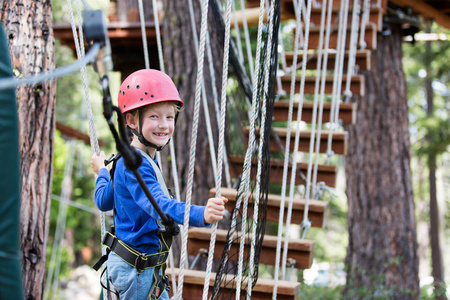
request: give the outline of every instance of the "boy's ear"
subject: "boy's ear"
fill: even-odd
[[[127,113],[125,116],[126,120],[126,124],[132,129],[138,129],[137,121],[135,115],[134,115],[131,113]]]

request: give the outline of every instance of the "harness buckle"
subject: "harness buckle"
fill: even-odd
[[[145,253],[140,253],[137,257],[136,255],[135,264],[134,262],[135,267],[138,272],[139,273],[141,273],[145,270],[144,265],[146,260],[147,262],[147,258]]]

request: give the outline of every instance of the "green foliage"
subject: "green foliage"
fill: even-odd
[[[300,288],[299,299],[310,299],[333,300],[337,300],[342,299],[342,294],[343,286],[331,287],[325,287],[319,286],[302,284]]]
[[[450,94],[448,87],[450,84],[450,62],[447,57],[450,57],[450,41],[435,41],[431,43],[429,52],[426,51],[425,43],[421,42],[413,45],[409,44],[404,44],[404,68],[407,81],[408,93],[408,100],[412,146],[414,153],[420,156],[424,156],[433,155],[438,156],[447,151],[450,144],[450,129],[448,105]],[[432,85],[434,107],[433,111],[427,113],[427,96],[425,88],[426,80],[430,80]],[[429,64],[429,69],[426,65],[427,61]],[[439,29],[433,28],[433,32]]]

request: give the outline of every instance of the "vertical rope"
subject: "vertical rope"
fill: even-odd
[[[330,159],[334,154],[331,147],[332,143],[332,137],[333,129],[336,125],[335,114],[336,108],[339,104],[341,90],[342,88],[343,66],[343,62],[345,54],[346,32],[346,26],[348,18],[348,14],[349,0],[341,1],[339,21],[339,27],[338,42],[337,49],[336,60],[333,83],[333,91],[331,108],[330,115],[330,128],[328,136],[327,146],[328,164]]]
[[[295,183],[295,179],[297,167],[298,154],[298,150],[300,137],[300,127],[302,110],[304,99],[304,92],[306,73],[307,56],[309,39],[311,6],[312,1],[310,0],[307,4],[307,12],[305,22],[305,35],[303,52],[302,65],[302,70],[300,90],[300,99],[298,112],[297,117],[297,123],[295,140],[294,145],[294,152],[293,162],[291,170],[290,189],[290,197],[288,210],[286,222],[286,233],[289,233],[291,221],[292,209],[294,193]],[[284,280],[286,276],[286,264],[289,240],[289,236],[290,235],[286,234],[284,242],[284,247],[282,261],[282,274]]]
[[[237,47],[238,51],[238,55],[239,59],[242,64],[244,63],[244,59],[242,45],[241,41],[239,25],[237,20],[237,16],[236,9],[235,1],[233,1],[232,4],[233,14],[234,22],[234,26],[236,37]]]
[[[328,3],[327,21],[326,28],[326,32],[325,45],[324,49],[326,50],[324,56],[324,62],[322,70],[322,74],[320,95],[320,99],[319,122],[318,120],[319,126],[317,134],[315,163],[314,164],[313,171],[312,188],[313,186],[312,194],[315,195],[318,167],[318,162],[320,145],[321,139],[320,141],[322,125],[323,107],[325,91],[326,79],[326,72],[327,68],[329,47],[329,43],[331,32],[331,26],[332,8],[333,0],[330,0]]]
[[[150,68],[149,58],[148,51],[147,40],[146,36],[145,19],[144,12],[143,1],[142,0],[138,0],[139,11],[140,19],[141,30],[143,46],[144,55],[145,63],[145,68],[148,69]]]
[[[350,47],[347,70],[346,82],[346,86],[344,94],[345,96],[345,100],[346,104],[350,99],[352,97],[352,93],[350,88],[352,76],[355,72],[355,60],[357,48],[360,16],[360,0],[354,0],[353,3],[352,22],[351,26]],[[336,116],[335,120],[337,121],[338,119],[339,105],[336,111]]]
[[[252,277],[255,267],[254,261],[255,253],[255,247],[256,241],[258,213],[260,193],[261,183],[263,147],[265,144],[265,133],[266,111],[266,104],[269,79],[269,73],[272,56],[271,58],[272,51],[268,48],[272,45],[274,21],[273,19],[275,2],[276,1],[272,0],[269,12],[269,29],[264,73],[265,77],[264,81],[263,94],[262,109],[260,129],[260,136],[258,154],[258,161],[256,181],[256,190],[254,198],[255,200],[253,204],[253,217],[251,241],[250,258],[250,269],[248,274],[247,295],[247,300],[251,300],[252,288]]]
[[[204,109],[206,129],[207,131],[208,141],[211,163],[213,169],[213,173],[216,178],[217,174],[217,163],[214,146],[214,141],[211,124],[209,112],[209,107],[206,96],[206,88],[203,80],[201,84],[202,92],[202,104]],[[193,35],[197,58],[199,57],[197,48],[198,44],[197,32],[195,22],[195,17],[193,7],[192,0],[189,0],[189,11]],[[206,44],[206,38],[208,35],[206,32],[205,42]]]
[[[365,31],[368,21],[369,23],[370,9],[370,0],[364,0],[363,9],[363,15],[361,23],[361,29],[360,33],[359,46],[361,50],[364,50],[366,47],[366,43],[364,39],[365,35]]]
[[[94,153],[100,153],[99,145],[94,123],[94,119],[90,102],[86,67],[84,64],[81,68],[81,75],[84,91],[85,100],[88,120],[89,120],[89,131],[91,150]],[[73,35],[78,59],[82,59],[85,55],[84,41],[83,36],[82,24],[81,7],[79,0],[76,2],[77,10],[77,14],[79,25],[80,38],[78,38],[77,30],[72,7],[71,0],[67,0]],[[105,216],[103,212],[99,211],[100,220],[101,228],[101,237],[102,239],[106,231]],[[102,255],[106,254],[106,248],[102,243]],[[103,288],[103,298],[107,297],[107,291]]]
[[[309,208],[309,204],[311,184],[311,180],[313,165],[313,157],[315,140],[316,128],[316,123],[320,127],[321,120],[317,123],[317,114],[319,98],[319,88],[321,83],[321,79],[325,80],[325,78],[321,77],[322,57],[324,38],[325,19],[326,3],[327,0],[323,0],[323,4],[321,14],[321,20],[319,36],[319,41],[316,72],[315,84],[314,97],[313,112],[311,130],[309,150],[309,156],[308,163],[306,184],[305,195],[305,200],[304,215],[303,220],[301,225],[302,229],[302,238],[304,238],[308,229],[309,229],[311,223],[308,218]],[[316,140],[320,141],[320,136],[318,135]],[[327,70],[323,70],[324,74]]]
[[[217,198],[221,197],[222,173],[222,169],[224,153],[224,145],[225,123],[227,96],[226,98],[228,75],[229,47],[230,41],[230,21],[232,0],[229,0],[227,3],[225,31],[224,50],[222,77],[221,104],[220,124],[219,131],[218,157],[218,161],[216,179],[216,196]],[[207,300],[211,272],[214,255],[215,245],[217,230],[217,222],[213,222],[208,258],[203,294],[203,300]]]
[[[163,51],[162,47],[160,29],[158,13],[158,9],[156,0],[152,0],[152,2],[154,17],[156,35],[157,45],[160,70],[165,73],[164,61],[163,56]]]
[[[255,68],[253,62],[252,48],[251,46],[248,28],[247,17],[246,19],[245,9],[245,5],[244,0],[240,0],[240,6],[242,16],[244,33],[246,43],[247,57],[249,65],[251,77],[253,79],[255,78],[254,74],[255,72]],[[255,84],[255,82],[252,83]]]
[[[277,240],[275,267],[275,274],[274,279],[275,281],[273,289],[272,299],[275,300],[277,296],[277,290],[278,284],[281,249],[281,243],[283,228],[285,200],[289,165],[290,149],[290,143],[292,123],[293,107],[295,91],[296,77],[296,70],[301,30],[295,30],[294,45],[294,52],[293,61],[291,67],[291,77],[290,96],[288,114],[288,118],[286,139],[285,148],[282,181],[281,201],[280,204]],[[296,12],[296,28],[299,28],[301,23],[300,14]],[[297,109],[302,110],[301,105]],[[295,3],[299,0],[294,0]],[[296,3],[295,7],[299,6]],[[299,118],[298,122],[300,122]]]
[[[186,227],[189,223],[189,217],[192,195],[193,181],[195,162],[196,145],[198,130],[198,123],[200,106],[201,86],[203,79],[203,64],[204,58],[205,40],[207,28],[207,21],[209,2],[209,0],[203,1],[202,12],[200,39],[199,53],[197,65],[197,73],[194,108],[192,132],[191,141],[189,166],[188,177],[188,183],[186,201],[186,207],[184,219],[184,223]],[[181,300],[182,294],[184,275],[184,271],[187,259],[187,246],[188,230],[184,230],[182,238],[182,244],[180,266],[179,281],[177,299]]]
[[[258,88],[257,84],[253,84],[252,105],[250,116],[250,128],[248,145],[244,161],[242,177],[238,190],[235,208],[232,215],[230,228],[224,251],[225,254],[222,265],[226,265],[229,259],[228,254],[232,244],[233,236],[236,230],[237,219],[242,202],[243,204],[243,210],[246,210],[245,206],[247,205],[249,196],[249,182],[251,166],[251,158],[255,143],[255,127],[257,115],[258,114],[257,109],[259,102],[257,95]],[[261,45],[264,9],[264,0],[260,0],[260,4],[259,21],[258,26],[255,71],[253,75],[253,82],[257,82],[259,75],[260,58],[261,54]],[[239,277],[235,282],[239,282],[241,278]]]
[[[60,265],[62,245],[61,244],[64,237],[68,204],[67,204],[70,198],[71,192],[71,181],[73,166],[73,162],[75,154],[75,141],[71,140],[67,144],[69,148],[68,158],[65,164],[63,182],[62,180],[61,200],[59,206],[56,229],[55,230],[54,241],[52,247],[50,262],[47,274],[44,292],[44,299],[48,299],[49,295],[50,287],[52,287],[52,297],[56,299],[56,295],[59,278]]]

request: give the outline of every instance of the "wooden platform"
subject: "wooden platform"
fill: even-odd
[[[351,76],[351,80],[350,89],[353,95],[359,95],[364,96],[365,92],[365,79],[363,75],[355,75]],[[315,88],[316,76],[306,76],[305,81],[304,94],[314,94]],[[334,75],[328,75],[325,79],[325,85],[324,94],[332,94],[333,90]],[[291,86],[291,76],[289,75],[280,76],[282,84],[282,89],[289,94]],[[295,93],[300,93],[301,75],[296,75],[295,79],[296,81],[295,89]],[[347,80],[347,76],[343,74],[341,85],[341,94],[343,94],[345,90]],[[319,88],[320,91],[320,85]]]
[[[314,227],[323,228],[325,224],[325,215],[328,204],[327,202],[318,200],[309,199],[308,218],[311,222],[311,226]],[[266,215],[267,221],[274,222],[279,222],[279,215],[281,199],[281,195],[269,194],[268,198]],[[301,224],[303,220],[306,201],[298,196],[300,195],[296,195],[293,200],[291,224]],[[221,195],[227,198],[226,209],[231,212],[234,208],[236,201],[237,193],[236,189],[221,187]],[[253,219],[253,195],[250,196],[248,211],[248,216]],[[286,195],[285,200],[284,222],[286,222],[287,213],[289,201],[289,195]],[[216,189],[214,188],[209,191],[209,197],[215,197]]]
[[[318,165],[317,182],[323,181],[328,187],[335,187],[336,183],[337,167],[329,165]],[[283,177],[283,169],[284,161],[277,159],[271,159],[270,176],[270,183],[282,183]],[[241,175],[243,169],[244,157],[238,156],[231,156],[229,162],[231,167],[230,169],[230,173],[232,177],[236,178]],[[308,165],[307,163],[298,163],[297,166],[298,171],[296,175],[295,184],[298,185],[305,184],[301,177],[298,173],[300,170],[306,177]],[[288,175],[289,181],[291,176],[291,163],[289,167]],[[254,167],[252,172],[256,169]],[[254,161],[253,163],[256,168]]]
[[[339,108],[339,119],[343,121],[343,124],[355,124],[356,120],[356,103],[340,103]],[[273,117],[275,121],[288,121],[289,105],[289,101],[285,100],[279,100],[274,103],[274,108]],[[301,117],[303,121],[310,123],[312,122],[312,119],[314,103],[312,102],[304,102],[303,105]],[[322,122],[329,122],[330,120],[331,103],[327,102],[323,104],[323,113]],[[297,120],[299,102],[293,102],[293,111],[292,120],[295,121]]]
[[[288,247],[288,253],[287,257],[295,260],[296,262],[295,268],[306,269],[311,267],[313,260],[313,255],[314,241],[298,239],[290,239]],[[191,228],[189,230],[188,255],[197,255],[200,249],[209,249],[212,229],[208,228]],[[265,235],[264,238],[259,263],[267,265],[275,265],[277,238],[276,236]],[[215,258],[221,258],[225,245],[227,234],[227,230],[219,229],[217,231],[215,248],[214,253]],[[250,246],[251,240],[247,233],[245,244],[244,257],[248,257],[250,253]],[[239,253],[239,242],[236,242],[231,246],[230,253]],[[236,232],[233,238],[239,240],[240,232]],[[228,257],[231,260],[238,260],[238,255]],[[282,241],[282,245],[284,245],[284,241]]]
[[[183,299],[188,300],[195,300],[202,299],[204,282],[206,277],[206,271],[190,270],[184,270],[183,291]],[[279,280],[277,284],[277,300],[295,300],[299,299],[300,286],[300,282],[295,282]],[[275,280],[259,278],[252,290],[252,300],[265,300],[272,299],[272,293]],[[224,282],[221,287],[226,295],[235,298],[235,290],[234,275],[226,275]],[[173,274],[178,282],[179,273],[179,269],[175,269],[172,275],[172,268],[167,268],[166,273],[170,278],[171,283]],[[209,286],[210,286],[208,297],[211,295],[216,276],[216,273],[212,272],[210,278]],[[241,283],[241,299],[245,299],[247,284],[247,279]],[[170,290],[169,296],[173,297],[173,289]]]
[[[365,50],[360,50],[356,52],[355,60],[355,64],[358,66],[360,70],[370,70],[371,64],[371,51]],[[316,70],[317,66],[317,61],[318,56],[317,51],[313,53],[308,53],[307,58],[307,69],[311,69]],[[335,66],[336,58],[336,52],[328,54],[327,70],[334,70]],[[285,54],[287,67],[291,67],[292,65],[294,56],[294,52],[286,52]],[[298,68],[296,69],[301,69],[301,65],[303,57],[303,52],[300,51],[297,55],[297,62]],[[344,69],[346,72],[348,65],[349,51],[346,50],[344,60]],[[323,63],[324,54],[322,54],[322,67]]]

